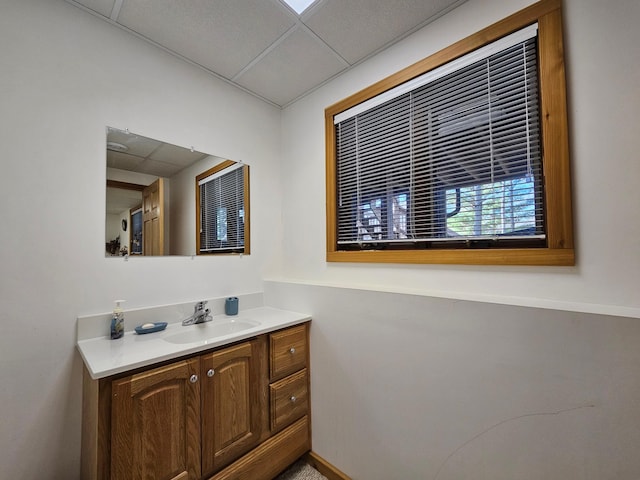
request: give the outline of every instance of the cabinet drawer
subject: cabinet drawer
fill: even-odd
[[[298,372],[270,385],[270,398],[271,428],[272,432],[276,432],[304,415],[308,412],[308,387],[307,370],[305,369]]]
[[[277,380],[306,366],[307,352],[307,346],[306,325],[298,326],[270,334],[270,376],[272,381]]]

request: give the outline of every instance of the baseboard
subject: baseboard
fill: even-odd
[[[305,457],[306,462],[317,470],[329,480],[351,480],[351,478],[345,474],[321,457],[312,451],[307,453]]]

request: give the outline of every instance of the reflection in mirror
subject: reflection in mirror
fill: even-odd
[[[125,256],[194,255],[208,253],[249,253],[249,167],[243,164],[135,134],[128,131],[107,127],[105,256]]]

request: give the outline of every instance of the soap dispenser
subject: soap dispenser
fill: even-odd
[[[120,305],[125,300],[115,300],[116,307],[114,308],[111,321],[110,336],[112,340],[121,338],[124,334],[124,314]]]

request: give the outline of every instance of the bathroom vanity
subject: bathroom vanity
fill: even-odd
[[[124,339],[111,341],[105,338],[78,340],[78,347],[85,361],[83,391],[82,479],[149,479],[269,480],[311,449],[309,390],[309,316],[263,307],[242,312],[237,319],[216,315],[210,325],[171,325],[164,331],[142,336],[128,331]]]

